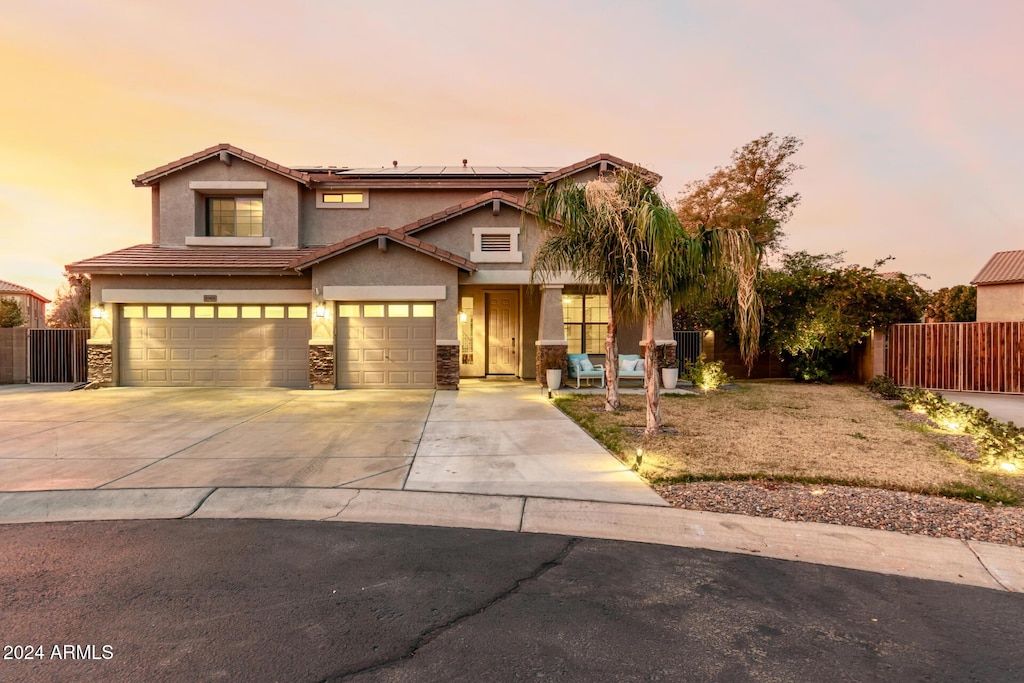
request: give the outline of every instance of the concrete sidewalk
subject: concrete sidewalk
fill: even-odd
[[[633,541],[752,555],[1024,593],[1024,548],[815,523],[795,522],[649,506],[526,497],[380,490],[293,488],[206,488],[196,489],[92,490],[0,493],[0,523],[29,523],[67,521],[216,518],[309,520],[459,527]]]

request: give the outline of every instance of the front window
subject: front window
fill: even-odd
[[[565,336],[568,343],[568,353],[604,354],[605,350],[605,342],[607,334],[607,312],[608,300],[605,294],[565,294],[562,299]]]
[[[263,237],[263,199],[258,197],[208,197],[207,202],[207,235],[214,237]]]

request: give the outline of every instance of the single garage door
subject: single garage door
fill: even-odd
[[[309,307],[305,305],[126,305],[121,310],[120,337],[121,341],[120,384],[131,386],[309,387],[308,371]]]
[[[394,302],[339,303],[337,311],[337,371],[339,388],[435,388],[435,308],[433,303]]]

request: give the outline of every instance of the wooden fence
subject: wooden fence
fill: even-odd
[[[937,323],[892,325],[889,330],[886,358],[886,372],[899,386],[958,391],[1010,393],[1024,393],[1024,322],[977,322],[973,323]]]

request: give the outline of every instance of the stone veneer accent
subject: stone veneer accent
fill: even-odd
[[[104,386],[109,386],[113,385],[113,352],[111,344],[90,344],[87,348],[87,359],[88,373],[87,378],[89,382],[94,382]]]
[[[457,390],[460,378],[460,345],[442,345],[438,344],[436,348],[436,384],[438,389],[449,390]]]
[[[335,349],[333,345],[311,344],[309,348],[309,377],[310,385],[314,387],[325,387],[333,389],[336,385],[335,376]]]
[[[537,374],[536,378],[539,384],[543,387],[547,386],[546,370],[560,368],[562,372],[561,375],[563,386],[568,378],[567,345],[561,344],[559,345],[538,345],[536,367]],[[559,387],[552,387],[553,390]]]

